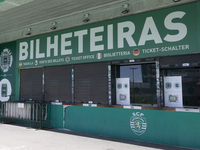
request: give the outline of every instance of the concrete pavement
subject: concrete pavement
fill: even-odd
[[[4,124],[0,124],[0,150],[188,150],[188,149],[169,146],[149,143],[132,141],[113,138],[93,135],[74,132],[70,131],[52,130],[41,130],[30,128],[12,125]]]

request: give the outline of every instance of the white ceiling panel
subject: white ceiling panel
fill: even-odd
[[[4,0],[0,0],[0,43],[6,42],[26,37],[24,34],[30,28],[34,29],[31,36],[40,34],[48,32],[52,32],[50,26],[53,21],[55,21],[59,24],[57,30],[83,25],[82,18],[85,13],[90,13],[91,19],[89,23],[97,22],[100,21],[120,17],[125,15],[121,13],[123,9],[123,4],[129,3],[130,11],[127,15],[139,13],[152,10],[179,5],[196,1],[200,1],[200,0],[182,0],[179,2],[173,2],[173,0]]]
[[[0,0],[0,13],[5,12],[3,11],[7,11],[16,7],[18,7],[25,4],[34,1],[32,0]]]

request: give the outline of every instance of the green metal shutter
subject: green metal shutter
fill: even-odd
[[[82,102],[80,103],[91,101],[94,103],[108,104],[108,64],[106,63],[96,63],[92,64],[85,64],[75,65],[74,68],[74,76],[75,74],[74,80],[74,84],[75,94],[74,101],[78,103]]]
[[[42,68],[35,68],[33,69],[24,69],[20,70],[20,100],[23,101],[30,100],[30,99],[34,100],[38,100],[39,101],[43,99],[42,92],[42,76],[43,72]]]
[[[44,72],[44,79],[45,87],[44,85],[45,91],[45,101],[53,101],[57,100],[61,101],[70,102],[72,101],[72,96],[71,92],[72,86],[72,81],[71,74],[72,66],[56,66],[54,67],[45,67]]]

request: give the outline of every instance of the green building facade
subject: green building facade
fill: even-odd
[[[200,91],[200,15],[200,2],[195,2],[187,4],[142,13],[71,28],[40,35],[17,40],[12,42],[0,44],[1,65],[0,82],[0,102],[36,102],[48,104],[47,117],[50,121],[50,127],[55,128],[59,128],[88,133],[114,137],[126,139],[143,141],[177,146],[200,149]]]

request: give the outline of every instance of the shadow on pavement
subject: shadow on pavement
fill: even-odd
[[[104,136],[99,135],[95,135],[86,133],[82,133],[74,131],[67,130],[63,129],[44,129],[47,131],[55,132],[64,134],[68,134],[73,135],[85,137],[98,139],[103,140],[118,142],[129,144],[145,147],[158,149],[167,150],[195,150],[193,149],[178,147],[167,145],[152,143],[145,142],[139,141],[135,141],[124,139],[117,138]]]

